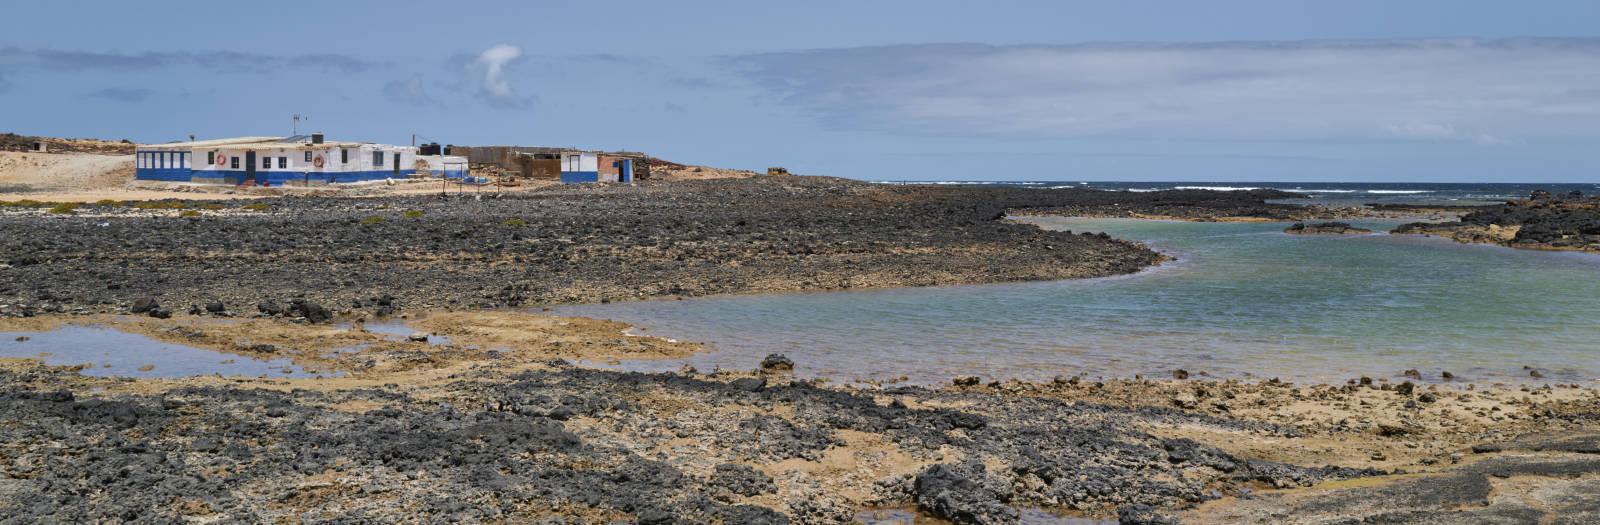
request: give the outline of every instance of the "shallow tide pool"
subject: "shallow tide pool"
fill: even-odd
[[[784,353],[796,361],[798,374],[844,381],[859,377],[933,383],[963,374],[1039,380],[1061,375],[1168,377],[1174,368],[1216,378],[1341,382],[1362,375],[1399,378],[1402,371],[1417,368],[1427,381],[1439,381],[1442,370],[1454,373],[1458,382],[1595,382],[1600,379],[1600,255],[1458,244],[1445,239],[1381,234],[1338,236],[1284,234],[1285,223],[1210,223],[1105,219],[1029,218],[1031,222],[1050,229],[1101,232],[1145,243],[1179,260],[1134,275],[1088,280],[931,288],[730,296],[559,307],[555,313],[613,319],[636,324],[643,333],[709,343],[715,351],[683,360],[626,362],[622,369],[673,370],[687,363],[704,370],[716,367],[750,369],[767,353]],[[1397,223],[1370,221],[1356,225],[1384,232]]]
[[[67,326],[43,332],[0,332],[0,357],[41,359],[45,365],[59,366],[88,365],[79,373],[92,376],[120,376],[146,378],[168,378],[218,374],[224,376],[295,378],[315,377],[319,375],[294,365],[289,358],[265,360],[163,342],[140,335],[103,327]],[[341,375],[337,373],[323,373],[324,377]]]

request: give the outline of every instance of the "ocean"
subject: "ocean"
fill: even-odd
[[[1108,234],[1141,242],[1178,259],[1133,275],[1088,280],[881,290],[730,296],[557,307],[556,314],[607,318],[632,323],[643,333],[708,343],[713,352],[673,362],[626,362],[618,367],[636,370],[674,370],[686,363],[699,368],[753,368],[766,353],[783,353],[797,361],[797,374],[846,382],[859,378],[935,383],[957,375],[1043,380],[1059,375],[1168,377],[1179,368],[1197,377],[1342,383],[1363,375],[1400,381],[1404,370],[1418,369],[1427,381],[1440,382],[1443,370],[1456,374],[1458,383],[1595,383],[1600,380],[1600,255],[1461,244],[1435,237],[1386,235],[1302,236],[1282,233],[1285,223],[1200,223],[1122,219],[1028,218],[1043,228]],[[1428,202],[1507,199],[1531,191],[1600,191],[1592,185],[1299,184],[1334,195],[1359,195],[1359,200],[1392,202],[1401,195]],[[1221,185],[1216,184],[1099,183],[1097,187],[1132,189]],[[1403,221],[1351,221],[1384,232]],[[1293,184],[1233,183],[1236,187],[1296,188]],[[1052,181],[1013,184],[1048,188]]]
[[[1113,191],[1146,192],[1177,189],[1241,190],[1260,189],[1275,189],[1308,195],[1310,199],[1296,199],[1283,201],[1335,206],[1354,206],[1375,203],[1391,204],[1400,203],[1494,204],[1510,199],[1525,198],[1534,190],[1543,190],[1555,193],[1578,191],[1588,194],[1600,193],[1600,183],[1321,183],[1299,182],[1148,182],[1122,181],[1069,181],[875,181],[885,184],[988,185],[1040,188],[1066,188],[1079,187]]]

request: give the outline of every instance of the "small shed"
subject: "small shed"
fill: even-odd
[[[568,183],[599,182],[598,155],[592,152],[576,151],[567,151],[562,153],[561,168],[561,182]]]
[[[48,143],[44,141],[34,141],[31,147],[31,151],[38,152],[47,152],[48,148]]]
[[[636,178],[636,169],[642,162],[642,156],[638,156],[612,153],[600,153],[598,157],[599,180],[605,182],[633,182]]]

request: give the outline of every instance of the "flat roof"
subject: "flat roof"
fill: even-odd
[[[343,148],[374,144],[369,142],[358,142],[326,141],[322,143],[314,144],[298,141],[286,141],[289,137],[237,137],[184,142],[142,145],[135,149],[199,149],[218,148],[256,150],[289,150]]]

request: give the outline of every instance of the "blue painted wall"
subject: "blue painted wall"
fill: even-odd
[[[561,181],[564,183],[574,183],[599,182],[599,176],[598,171],[571,172],[563,171],[561,174]]]
[[[174,182],[187,182],[221,184],[238,184],[246,179],[248,173],[244,170],[202,170],[178,169],[141,168],[136,170],[136,180],[154,180]],[[310,181],[327,183],[330,179],[335,183],[347,183],[386,179],[396,177],[392,169],[354,172],[312,172],[309,176]],[[255,177],[256,184],[267,183],[275,186],[282,185],[286,182],[302,182],[308,180],[305,172],[258,170]],[[399,178],[405,178],[414,174],[416,170],[400,170]],[[459,170],[451,172],[454,178],[460,178],[463,174]]]

